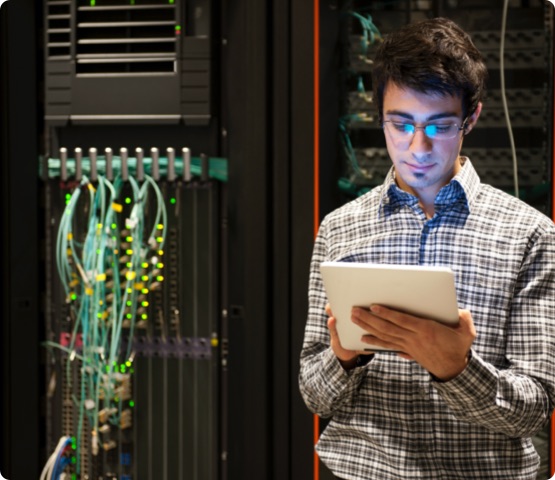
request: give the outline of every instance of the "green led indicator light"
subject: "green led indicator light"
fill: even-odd
[[[134,407],[135,403],[133,400],[130,400],[129,403],[129,407]]]
[[[128,300],[126,303],[127,306],[130,307],[132,306],[132,301]]]
[[[142,268],[148,268],[149,266],[148,262],[144,262],[141,264]]]
[[[74,293],[72,294],[71,295],[71,300],[75,300],[77,299],[77,295]]]
[[[146,320],[148,319],[148,315],[145,313],[141,315],[142,320]]]
[[[96,4],[96,0],[90,0],[90,6],[94,7]]]
[[[130,313],[129,312],[126,316],[127,319],[132,319],[132,314]]]
[[[125,203],[128,204],[132,203],[131,202],[131,198],[130,197],[126,197],[125,199]]]
[[[76,457],[71,457],[71,462],[72,464],[76,464]]]
[[[170,203],[173,204],[171,205],[176,204],[176,198],[172,197],[171,199],[170,197]]]
[[[111,226],[111,228],[115,230],[117,228],[117,224],[116,223],[112,223]]]

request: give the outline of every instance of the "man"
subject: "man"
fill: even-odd
[[[551,220],[515,198],[481,182],[470,160],[460,155],[463,139],[474,128],[481,112],[486,73],[485,62],[469,38],[454,22],[439,18],[407,26],[388,36],[377,50],[373,75],[375,98],[393,166],[383,184],[324,218],[314,247],[309,288],[309,312],[301,358],[300,389],[306,403],[315,414],[331,418],[316,447],[320,457],[338,478],[353,480],[423,479],[534,480],[540,461],[530,438],[548,423],[555,401],[555,228]],[[459,309],[459,324],[454,327],[375,305],[369,309],[353,308],[351,320],[366,330],[365,342],[402,353],[375,353],[342,349],[332,311],[328,305],[319,270],[321,261],[338,261],[447,266],[455,272]]]

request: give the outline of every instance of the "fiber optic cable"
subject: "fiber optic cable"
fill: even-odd
[[[166,235],[167,214],[162,191],[150,175],[145,175],[141,185],[129,174],[127,183],[131,194],[131,208],[126,219],[118,218],[124,209],[119,199],[123,184],[121,176],[117,175],[113,184],[100,174],[95,188],[85,176],[69,197],[60,221],[56,244],[56,265],[70,311],[74,312],[74,321],[68,347],[52,341],[44,342],[47,349],[56,348],[66,353],[66,377],[71,388],[71,366],[79,367],[80,377],[76,392],[70,395],[79,412],[75,448],[78,458],[83,444],[85,417],[90,425],[92,454],[98,454],[100,423],[108,422],[117,425],[122,417],[122,391],[126,382],[117,367],[122,355],[122,333],[124,328],[129,328],[128,350],[125,359],[131,359],[132,338],[136,321],[139,296],[148,292],[154,279],[153,272],[160,267]],[[130,239],[128,251],[123,252],[120,227],[124,223]],[[66,461],[59,460],[54,467],[51,461],[49,468],[55,473],[64,471]],[[147,218],[153,218],[153,223],[149,228],[149,236],[145,238]],[[130,254],[124,270],[120,269],[121,258]],[[80,212],[88,214],[84,223],[79,218]],[[139,274],[143,268],[149,269],[139,279]],[[75,467],[78,475],[81,468],[79,462]],[[86,189],[85,205],[81,200]],[[81,362],[80,366],[74,364],[75,359]]]

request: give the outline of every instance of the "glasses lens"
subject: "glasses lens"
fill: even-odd
[[[429,124],[424,127],[425,134],[430,138],[442,138],[447,139],[455,137],[458,131],[458,125],[454,124],[443,124],[445,125],[437,124]]]

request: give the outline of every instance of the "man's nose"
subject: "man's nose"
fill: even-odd
[[[424,129],[416,129],[411,141],[409,148],[411,152],[416,153],[429,153],[432,149],[432,140],[425,134]]]

